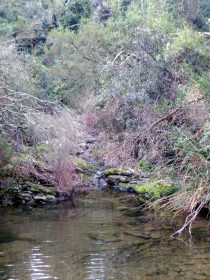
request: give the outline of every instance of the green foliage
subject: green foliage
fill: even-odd
[[[134,17],[133,14],[140,14],[137,9],[132,8],[127,13],[123,24],[120,20],[115,20],[116,31],[118,29],[120,34],[125,33],[126,35],[122,38],[114,38],[120,42],[123,53],[117,57],[114,64],[112,63],[113,59],[111,56],[104,70],[103,84],[105,92],[110,96],[124,97],[125,101],[136,99],[140,101],[148,99],[153,100],[173,97],[179,90],[180,82],[188,81],[194,72],[199,75],[204,71],[208,71],[209,56],[208,47],[205,47],[204,36],[194,31],[189,27],[182,24],[177,25],[165,11],[158,10],[156,6],[151,4],[148,8],[146,16]],[[106,27],[112,32],[112,24]],[[117,51],[116,55],[121,52]],[[118,46],[116,44],[116,52]]]
[[[0,169],[1,169],[6,166],[6,165],[10,163],[11,158],[12,154],[12,150],[10,146],[4,139],[0,139]]]
[[[12,36],[10,35],[16,36],[23,32],[27,30],[33,22],[39,20],[41,23],[44,18],[48,17],[48,13],[53,9],[57,10],[63,6],[62,0],[39,0],[35,1],[29,0],[30,1],[20,0],[17,1],[15,0],[5,1],[1,1],[0,14],[0,36]]]
[[[117,1],[108,1],[113,12],[111,18],[102,24],[96,24],[91,19],[90,0],[77,0],[65,2],[61,0],[19,1],[2,1],[0,9],[0,35],[5,42],[1,44],[0,57],[0,121],[2,140],[0,144],[0,169],[10,175],[12,167],[10,163],[12,153],[6,143],[7,140],[20,152],[22,142],[27,146],[26,151],[17,157],[26,174],[43,175],[47,165],[43,158],[49,151],[45,144],[41,144],[47,139],[47,132],[53,134],[53,140],[64,143],[61,150],[56,143],[57,161],[51,159],[51,163],[57,163],[54,168],[60,172],[59,181],[63,179],[64,185],[69,185],[69,178],[73,173],[68,163],[69,155],[68,150],[73,154],[74,141],[67,145],[67,140],[76,132],[64,125],[68,120],[70,124],[73,120],[64,114],[62,120],[53,126],[53,116],[47,124],[38,117],[40,112],[49,112],[52,117],[54,111],[49,100],[87,113],[87,122],[100,138],[105,162],[110,166],[129,165],[137,166],[146,171],[153,170],[177,180],[183,189],[187,186],[196,191],[201,184],[204,190],[209,182],[208,174],[210,153],[209,142],[209,44],[201,31],[207,31],[209,13],[207,0],[185,0],[181,1],[163,0],[131,1],[122,1],[119,9]],[[171,189],[160,182],[151,182],[135,187],[138,192],[148,192],[156,198],[169,194]],[[123,170],[112,169],[104,171],[104,177],[114,173],[121,174]],[[90,169],[85,162],[78,162],[79,167]],[[65,168],[59,163],[68,154]],[[28,54],[21,46],[28,48]],[[36,44],[39,39],[43,44]],[[43,169],[41,173],[36,167]],[[36,126],[36,134],[33,130]]]
[[[42,159],[40,160],[42,160],[44,155],[48,152],[49,152],[50,148],[49,144],[43,143],[39,144],[37,144],[34,148],[33,154],[34,152],[34,157],[38,160]]]
[[[196,83],[195,86],[198,90],[198,91],[202,92],[205,96],[209,96],[210,94],[210,90],[209,92],[210,87],[210,83],[208,73],[203,73],[201,76],[197,75],[196,75],[193,77]]]
[[[89,93],[98,83],[98,68],[100,61],[106,55],[107,47],[111,40],[109,34],[103,31],[103,29],[90,21],[83,21],[81,23],[80,30],[76,33],[70,30],[61,31],[55,30],[51,31],[48,37],[45,50],[43,57],[44,64],[43,73],[46,82],[42,90],[47,96],[51,96],[71,107],[76,108],[81,105],[81,101],[85,95]],[[40,87],[39,81],[41,77],[37,81]]]
[[[195,29],[207,31],[208,29],[208,18],[210,17],[209,6],[209,1],[207,0],[190,0],[192,1],[186,0],[181,1],[177,0],[167,0],[166,2],[168,11],[173,15],[175,19],[180,20],[180,18],[184,18],[187,22],[189,24],[195,28]]]
[[[13,155],[11,146],[5,140],[1,139],[0,140],[0,178],[9,177],[10,177],[13,172],[14,168],[12,160],[12,155]]]
[[[59,17],[59,20],[61,24],[64,29],[68,28],[72,30],[76,31],[79,29],[79,25],[82,18],[86,18],[90,17],[90,1],[88,0],[74,0],[67,4],[67,6],[64,11],[64,13],[63,11]]]
[[[152,165],[148,163],[144,160],[140,160],[138,164],[139,164],[140,169],[142,169],[144,171],[151,171],[152,169]]]

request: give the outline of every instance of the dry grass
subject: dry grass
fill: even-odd
[[[175,217],[184,214],[186,217],[185,221],[181,228],[171,235],[172,238],[183,233],[187,228],[191,237],[191,232],[193,223],[203,208],[207,207],[210,201],[210,190],[208,185],[205,184],[208,183],[203,181],[204,185],[201,184],[197,189],[190,189],[184,188],[178,192],[168,197],[164,197],[158,200],[151,204],[151,207],[161,209],[164,211],[164,215],[169,215],[173,214]]]
[[[54,114],[45,114],[43,113],[35,115],[32,114],[27,116],[28,122],[33,132],[33,137],[38,145],[45,149],[41,152],[41,159],[44,164],[43,168],[39,166],[37,171],[37,167],[32,164],[29,173],[39,173],[39,178],[51,183],[51,184],[56,186],[58,190],[65,192],[71,192],[81,185],[81,177],[76,173],[75,158],[79,143],[84,136],[84,134],[82,126],[73,114],[68,109],[63,109]]]
[[[102,149],[101,155],[108,166],[129,166],[138,167],[138,162],[142,160],[153,166],[155,175],[161,178],[169,178],[179,187],[179,191],[170,197],[164,197],[151,205],[156,207],[157,203],[165,213],[185,214],[187,217],[183,226],[177,233],[181,233],[184,229],[188,228],[190,233],[193,222],[199,214],[203,207],[207,207],[210,199],[210,191],[209,186],[210,180],[210,176],[209,172],[210,168],[210,129],[209,108],[210,102],[209,98],[200,97],[197,99],[193,99],[175,107],[170,105],[163,107],[160,111],[156,110],[154,104],[141,108],[134,105],[129,108],[130,111],[117,101],[112,100],[113,107],[108,103],[106,108],[98,112],[100,112],[95,119],[95,128],[98,133]],[[130,118],[131,120],[131,114],[135,127],[130,129],[126,122]]]

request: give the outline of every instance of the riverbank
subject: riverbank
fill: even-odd
[[[34,208],[51,205],[70,200],[73,201],[81,194],[90,192],[95,189],[100,192],[103,190],[108,191],[110,195],[115,194],[123,193],[128,196],[128,200],[132,203],[129,207],[126,205],[120,208],[123,214],[132,217],[142,215],[142,209],[150,207],[165,215],[173,216],[176,211],[168,211],[162,208],[162,204],[166,203],[180,192],[177,182],[173,182],[166,178],[165,180],[161,179],[153,172],[145,166],[141,166],[135,169],[123,167],[115,168],[107,167],[94,156],[98,150],[97,140],[91,138],[79,144],[74,159],[75,164],[74,172],[79,180],[79,184],[66,190],[58,189],[51,182],[46,175],[50,176],[51,172],[45,169],[45,177],[33,177],[21,178],[18,180],[6,180],[6,188],[2,183],[0,190],[0,198],[2,206]],[[203,207],[202,211],[205,218],[208,217],[208,209]],[[36,168],[40,169],[38,165],[43,164],[36,161]],[[184,222],[183,232],[186,225]]]
[[[139,169],[125,168],[106,168],[103,163],[96,161],[93,157],[96,141],[92,139],[84,142],[79,145],[74,160],[76,164],[74,172],[80,179],[80,186],[71,187],[67,190],[58,189],[51,183],[50,178],[51,172],[45,168],[45,177],[41,176],[34,177],[34,176],[21,177],[15,180],[15,178],[7,178],[2,181],[0,189],[0,198],[2,206],[19,206],[21,205],[33,207],[42,206],[68,200],[72,200],[77,193],[94,189],[100,190],[105,188],[114,191],[135,194],[138,198],[139,204],[146,204],[153,200],[169,195],[175,192],[176,188],[168,181],[159,180],[152,174]],[[36,162],[36,168],[41,170],[40,166],[44,163]]]

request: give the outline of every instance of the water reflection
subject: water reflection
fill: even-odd
[[[32,252],[29,258],[30,262],[30,268],[29,268],[31,280],[50,279],[59,279],[56,277],[54,277],[49,274],[49,270],[50,266],[51,265],[45,264],[44,260],[43,255],[40,250],[40,246],[38,246],[32,248]]]
[[[105,277],[105,273],[104,268],[105,270],[104,260],[102,255],[98,253],[91,253],[90,256],[90,260],[87,264],[86,269],[87,275],[85,279],[86,280],[90,280],[95,279],[102,280],[106,279]]]
[[[84,199],[75,209],[66,204],[50,209],[36,209],[30,213],[6,212],[0,221],[0,231],[2,237],[0,244],[0,280],[39,280],[43,279],[76,280],[158,280],[174,280],[178,279],[193,280],[205,280],[210,279],[210,269],[209,264],[210,252],[208,231],[201,227],[197,228],[193,245],[191,246],[178,240],[173,240],[169,238],[172,229],[170,225],[166,223],[162,224],[157,220],[148,216],[136,218],[122,216],[119,210],[109,206],[114,205],[115,201],[104,200],[98,196]],[[8,239],[8,235],[13,237]]]

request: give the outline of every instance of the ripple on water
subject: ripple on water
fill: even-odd
[[[38,209],[29,213],[12,212],[8,211],[0,221],[0,236],[2,237],[0,245],[0,280],[37,280],[41,279],[78,280],[158,280],[175,280],[179,279],[190,280],[205,280],[210,279],[210,269],[209,265],[210,253],[208,230],[199,226],[195,231],[195,237],[191,244],[183,240],[170,239],[169,236],[173,229],[167,222],[162,223],[150,215],[135,218],[123,216],[120,211],[115,209],[114,205],[118,206],[116,201],[109,201],[109,197],[103,199],[97,194],[92,199],[94,203],[90,202],[87,197],[82,203],[78,203],[75,210],[68,203],[47,209]]]

